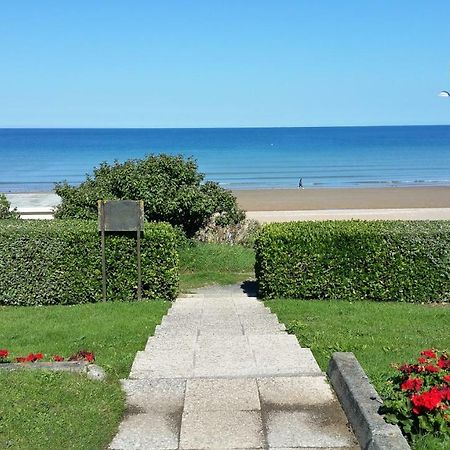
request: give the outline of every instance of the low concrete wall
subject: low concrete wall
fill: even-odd
[[[338,352],[333,354],[327,370],[327,374],[350,423],[362,449],[367,450],[407,450],[411,448],[400,431],[399,427],[386,423],[378,411],[383,402],[360,365],[353,353]]]
[[[54,207],[29,207],[27,208],[17,208],[17,211],[20,215],[20,219],[45,219],[49,220],[55,218],[53,217]]]

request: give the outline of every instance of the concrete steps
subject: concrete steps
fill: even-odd
[[[111,449],[175,449],[326,448],[359,448],[338,402],[310,350],[300,346],[295,336],[286,334],[285,328],[263,303],[243,293],[239,286],[206,289],[178,298],[148,341],[145,350],[137,353],[128,379],[122,381],[127,397],[127,414],[110,446]]]

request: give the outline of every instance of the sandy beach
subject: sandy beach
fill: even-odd
[[[436,208],[450,208],[450,187],[415,187],[399,188],[346,188],[324,189],[274,189],[240,190],[232,191],[237,198],[239,204],[245,211],[287,211],[320,210],[361,209]]]
[[[246,210],[248,217],[263,222],[280,222],[294,220],[344,220],[353,219],[376,220],[380,219],[393,220],[450,220],[450,187],[409,187],[407,188],[354,188],[316,189],[270,189],[240,190],[232,191],[241,207]],[[16,193],[18,194],[6,194],[12,205],[31,218],[50,218],[52,209],[60,202],[60,198],[53,193]]]
[[[263,223],[274,222],[323,220],[349,220],[353,219],[366,220],[450,220],[450,187],[409,187],[407,188],[373,188],[299,189],[243,190],[233,192],[237,198],[240,206],[247,211],[247,217]]]

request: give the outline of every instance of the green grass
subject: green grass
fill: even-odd
[[[69,306],[31,307],[0,307],[0,348],[7,348],[13,357],[41,351],[49,358],[54,354],[69,355],[82,348],[93,351],[96,356],[96,363],[106,369],[109,378],[104,382],[96,382],[79,375],[32,371],[0,372],[0,448],[25,449],[100,449],[105,447],[112,438],[121,419],[124,407],[123,394],[118,380],[127,376],[136,352],[144,347],[147,339],[168,309],[170,303],[157,301],[130,303],[109,303]]]
[[[219,284],[223,285],[236,283],[254,277],[254,250],[240,245],[212,244],[197,243],[185,247],[180,250],[180,287],[181,291],[185,292],[191,289],[211,284]]]
[[[141,350],[170,305],[163,302],[139,302],[133,303],[104,303],[68,306],[30,307],[0,307],[0,348],[7,348],[13,357],[25,355],[31,352],[43,352],[48,360],[55,354],[67,356],[81,349],[92,350],[96,356],[96,363],[106,369],[108,376],[107,382],[93,382],[82,376],[65,373],[53,373],[41,371],[0,372],[1,395],[0,400],[0,448],[23,449],[102,449],[110,442],[122,417],[124,406],[123,394],[118,380],[127,377],[136,352]],[[197,287],[210,284],[226,284],[238,282],[253,276],[254,251],[245,247],[214,244],[193,244],[180,250],[181,289],[185,291]]]
[[[421,350],[427,348],[450,349],[450,334],[448,330],[450,311],[450,305],[429,305],[394,303],[368,302],[277,300],[265,302],[291,332],[295,333],[301,345],[311,348],[322,370],[326,370],[331,354],[338,351],[353,352],[382,397],[387,391],[385,379],[395,372],[389,364],[415,360]],[[443,442],[428,436],[415,443],[415,449],[429,450],[450,448],[450,442]]]

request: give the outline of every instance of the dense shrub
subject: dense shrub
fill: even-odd
[[[180,156],[159,155],[147,157],[141,160],[129,160],[123,163],[116,162],[111,165],[103,163],[78,187],[68,185],[66,182],[56,184],[55,192],[63,199],[55,214],[56,218],[96,219],[97,215],[97,199],[120,199],[143,200],[145,205],[146,220],[165,221],[175,226],[181,226],[190,237],[215,213],[220,213],[222,226],[237,223],[244,218],[244,213],[238,208],[235,197],[231,193],[212,182],[203,183],[204,175],[198,172],[196,163],[191,159],[184,159]]]
[[[97,230],[97,223],[90,221],[1,221],[0,226],[0,305],[41,305],[97,302],[102,300],[102,286],[100,240]],[[141,245],[143,292],[143,298],[157,298],[170,300],[175,297],[178,285],[178,255],[176,249],[176,236],[171,226],[167,224],[147,223]],[[137,293],[136,247],[134,238],[126,236],[110,236],[106,235],[107,280],[107,300],[135,300]]]
[[[259,234],[255,242],[256,256],[255,270],[258,281],[260,295],[265,298],[285,297],[305,299],[367,299],[372,300],[417,302],[441,301],[450,299],[450,222],[346,221],[329,221],[325,222],[296,222],[266,225]]]
[[[12,219],[19,218],[19,215],[15,207],[12,211],[10,203],[5,195],[5,194],[0,193],[0,219]]]

